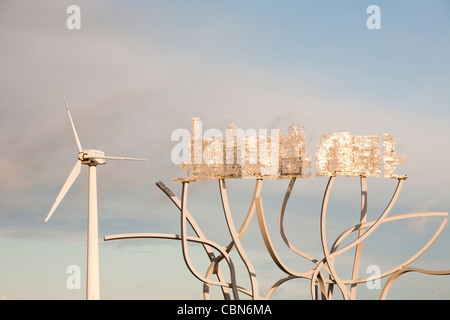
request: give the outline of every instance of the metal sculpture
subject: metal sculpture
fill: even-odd
[[[182,242],[182,254],[188,268],[193,275],[204,283],[203,298],[209,300],[209,289],[211,285],[220,286],[225,299],[231,299],[229,289],[232,289],[234,298],[238,298],[238,290],[254,299],[270,299],[274,292],[284,283],[292,279],[301,278],[309,280],[312,300],[318,298],[316,284],[320,289],[322,299],[331,299],[333,295],[333,289],[336,285],[345,299],[356,299],[356,285],[375,280],[371,277],[363,278],[358,278],[358,270],[363,242],[377,227],[383,223],[399,220],[435,216],[447,217],[448,212],[422,212],[388,216],[402,188],[405,178],[398,178],[398,183],[391,200],[385,210],[377,220],[365,221],[367,196],[366,183],[366,177],[361,177],[361,192],[362,200],[361,223],[353,226],[344,231],[335,241],[330,249],[328,248],[325,229],[328,200],[336,177],[332,176],[329,180],[323,199],[321,215],[321,237],[324,256],[323,260],[318,260],[294,247],[287,238],[284,229],[283,219],[289,198],[296,180],[292,178],[287,189],[280,213],[280,233],[284,241],[291,251],[316,264],[317,267],[300,272],[293,270],[284,264],[271,242],[265,221],[262,202],[260,195],[263,179],[256,179],[254,193],[246,217],[237,231],[230,213],[225,179],[218,179],[223,208],[232,241],[225,247],[206,239],[203,233],[193,217],[187,209],[187,198],[189,181],[183,182],[181,202],[160,180],[156,185],[166,194],[179,209],[181,214],[181,234],[142,233],[138,234],[122,234],[105,236],[105,241],[124,239],[147,238],[154,238],[178,240]],[[255,270],[240,241],[254,215],[256,211],[261,233],[268,252],[276,265],[287,275],[272,285],[266,296],[260,296]],[[390,288],[395,280],[404,273],[413,271],[428,274],[443,275],[450,274],[450,270],[444,271],[433,271],[407,267],[431,246],[443,230],[447,222],[445,217],[438,229],[430,239],[416,254],[397,266],[379,275],[380,278],[391,276],[383,288],[380,299],[385,299]],[[352,279],[341,279],[334,269],[334,258],[355,246],[357,248],[354,261]],[[187,245],[188,241],[202,244],[211,262],[204,276],[194,268],[190,260]],[[247,269],[251,285],[250,290],[237,285],[234,267],[229,254],[235,247]],[[231,282],[226,282],[219,264],[222,260],[226,260],[231,276]],[[353,232],[358,232],[358,238],[343,248],[338,248],[344,239]],[[186,227],[188,222],[198,237],[187,236]],[[217,276],[218,282],[211,279],[213,275]],[[219,254],[215,256],[213,249],[217,250]],[[327,279],[323,272],[329,274]]]
[[[181,200],[160,180],[156,184],[169,198],[180,211],[181,234],[148,233],[111,235],[104,237],[104,241],[141,238],[155,238],[177,240],[181,241],[183,258],[189,271],[204,284],[203,299],[210,299],[210,286],[220,286],[224,299],[239,298],[240,292],[254,299],[270,299],[276,290],[285,283],[294,279],[308,279],[312,299],[319,299],[319,290],[321,299],[333,299],[334,288],[338,289],[344,299],[356,299],[357,285],[375,280],[373,277],[361,278],[358,273],[364,240],[376,230],[381,224],[398,220],[435,216],[443,217],[442,223],[427,243],[415,254],[397,266],[380,274],[379,278],[389,277],[382,290],[379,299],[385,299],[394,281],[400,276],[408,272],[416,272],[434,275],[448,275],[450,271],[434,271],[408,267],[433,244],[444,228],[447,222],[448,212],[425,212],[411,213],[389,216],[408,176],[394,173],[396,165],[403,163],[403,156],[396,155],[394,148],[394,138],[387,134],[383,134],[383,159],[384,177],[398,181],[391,199],[385,209],[377,219],[367,221],[367,177],[381,177],[381,144],[378,136],[354,136],[349,132],[324,135],[318,145],[316,156],[316,176],[330,176],[322,200],[320,220],[320,234],[323,253],[323,257],[318,259],[298,249],[288,240],[284,228],[284,216],[296,179],[311,177],[303,171],[309,168],[311,162],[304,146],[302,128],[291,125],[289,137],[282,137],[279,132],[270,139],[258,137],[237,140],[234,126],[226,139],[209,139],[205,141],[199,134],[198,118],[193,118],[193,137],[190,143],[190,158],[179,166],[188,171],[187,177],[174,180],[182,184]],[[217,178],[224,215],[232,241],[225,247],[208,240],[187,208],[188,187],[191,182]],[[331,247],[328,246],[326,223],[328,204],[333,186],[338,176],[360,177],[361,203],[360,223],[345,230],[338,236]],[[279,232],[286,246],[294,253],[312,262],[316,267],[301,271],[293,270],[285,264],[273,245],[266,223],[261,192],[263,179],[290,179],[282,204],[279,217]],[[275,264],[285,275],[271,286],[267,294],[263,296],[259,290],[255,268],[246,253],[241,241],[255,213],[266,249]],[[234,224],[228,199],[226,181],[230,178],[254,178],[255,186],[248,211],[239,229]],[[191,262],[187,242],[201,243],[211,263],[203,274],[196,270]],[[355,247],[352,275],[350,279],[341,279],[335,267],[335,257]],[[239,286],[236,281],[236,273],[230,253],[235,248],[247,270],[250,287],[246,288]],[[230,275],[230,282],[225,279],[221,263],[225,259]],[[355,232],[358,238],[341,247],[346,237]],[[196,237],[186,235],[188,222],[196,233]],[[246,156],[254,150],[261,151],[261,145],[264,151],[256,155]],[[274,143],[278,145],[278,160],[274,155]],[[237,153],[241,156],[242,162],[237,163]],[[234,162],[221,162],[225,159],[234,159]],[[231,151],[224,157],[223,150]],[[275,164],[276,171],[269,168]],[[264,144],[269,140],[271,145]],[[200,159],[207,162],[196,162]],[[189,174],[193,169],[193,177]]]

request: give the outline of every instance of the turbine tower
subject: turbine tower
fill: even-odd
[[[89,300],[100,300],[99,275],[98,231],[97,187],[97,181],[96,166],[106,164],[106,159],[121,160],[126,160],[147,161],[145,159],[122,157],[115,157],[105,156],[104,151],[89,149],[83,150],[73,121],[70,112],[65,95],[62,93],[73,131],[78,149],[78,159],[72,171],[64,184],[53,205],[45,220],[46,223],[50,218],[80,173],[82,164],[89,166],[89,182],[88,187],[89,191],[88,202],[88,233],[87,256],[87,287],[86,298]]]

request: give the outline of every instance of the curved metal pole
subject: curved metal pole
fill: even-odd
[[[269,290],[264,300],[269,300],[273,294],[283,283],[293,279],[298,279],[298,277],[290,275],[287,276],[277,281]]]
[[[219,185],[221,198],[224,212],[229,231],[237,250],[247,269],[248,273],[250,277],[250,281],[252,290],[252,299],[260,299],[259,292],[256,275],[254,268],[252,264],[248,258],[242,246],[240,241],[239,236],[236,230],[232,219],[228,201],[227,193],[226,188],[225,179],[219,179]]]
[[[392,217],[387,217],[381,222],[383,223],[400,220],[412,218],[426,217],[437,216],[444,216],[442,217],[448,216],[448,212],[442,212],[434,211],[432,212],[425,212],[409,213],[391,216]],[[362,224],[358,224],[351,227],[346,230],[338,236],[334,243],[332,247],[332,252],[336,251],[339,245],[347,236],[353,232],[357,231],[361,228],[366,228],[371,226],[378,220],[371,220]]]
[[[203,247],[207,254],[211,262],[217,261],[216,263],[217,267],[213,269],[217,277],[220,282],[225,282],[225,278],[218,264],[224,257],[222,255],[220,259],[217,259],[214,253],[211,248],[207,245],[203,243]],[[171,190],[161,181],[157,181],[156,184],[169,198],[181,212],[181,202]],[[196,234],[199,238],[206,239],[206,238],[199,226],[193,217],[186,208],[186,217],[191,226]],[[227,288],[222,286],[222,292],[225,300],[229,300],[231,298]]]
[[[327,241],[326,236],[326,229],[325,227],[327,207],[331,190],[336,176],[330,176],[325,192],[322,205],[320,224],[320,232],[323,251],[325,257],[324,260],[327,264],[330,272],[330,277],[331,275],[338,286],[345,300],[350,299],[350,293],[348,289],[342,282],[337,275],[334,268],[334,264],[333,257],[330,253],[328,249]]]
[[[211,262],[206,275],[207,278],[211,276],[210,271],[217,274],[218,279],[223,282],[224,278],[219,266],[220,261],[225,257],[221,254],[216,257],[210,248],[205,243],[203,245]],[[261,190],[262,179],[257,179],[256,181],[254,193],[249,209],[239,231],[239,239],[243,236],[252,218],[255,208],[254,198],[259,195]],[[181,211],[181,202],[171,190],[160,181],[159,180],[156,184],[169,198]],[[193,217],[186,208],[186,217],[196,234],[201,238],[206,238]],[[209,299],[209,284],[204,281],[204,298]],[[227,247],[225,252],[229,253],[234,247],[234,241],[231,241]],[[225,299],[230,299],[229,294],[226,287],[222,287]],[[247,294],[248,294],[248,290],[241,288],[238,290]]]
[[[272,244],[270,237],[268,233],[264,215],[262,204],[262,200],[259,196],[256,200],[256,207],[257,215],[261,233],[266,247],[270,255],[277,266],[284,272],[290,275],[297,277],[311,278],[311,275],[313,271],[312,269],[308,271],[301,273],[294,271],[285,265],[281,260],[275,250]]]
[[[393,273],[409,264],[415,260],[432,245],[437,238],[443,230],[447,222],[445,218],[435,233],[430,239],[417,253],[407,260],[401,264],[379,275],[379,279],[385,277]],[[418,213],[413,213],[403,214],[385,218],[382,223],[412,218],[424,217],[437,216],[448,216],[448,212],[422,212]],[[356,225],[348,229],[339,236],[333,246],[332,252],[344,239],[344,238],[352,232],[359,230],[360,227],[366,228],[372,226],[377,220],[372,220],[361,225]],[[346,284],[350,284],[366,282],[372,279],[368,278],[349,280],[342,280]]]
[[[255,210],[255,200],[260,194],[263,179],[256,179],[255,189],[254,192],[249,209],[245,218],[242,224],[238,233],[238,238],[241,239],[244,234],[245,233],[252,218]],[[233,242],[232,240],[226,248],[227,253],[230,253],[235,246],[234,240]],[[220,262],[221,258],[220,256],[213,262],[216,263]]]
[[[244,234],[245,233],[252,218],[255,210],[255,198],[259,196],[261,191],[262,183],[263,179],[256,179],[255,187],[253,195],[248,212],[239,230],[238,234],[238,238],[241,239]],[[218,265],[223,258],[220,254],[215,260],[211,260],[211,264],[208,269],[214,270],[219,267]],[[208,299],[209,295],[209,291],[208,284],[204,283],[204,299]],[[226,248],[226,252],[229,254],[235,246],[233,239]],[[245,291],[248,292],[250,291]]]
[[[264,300],[269,300],[271,297],[280,286],[284,283],[291,280],[296,279],[300,279],[304,277],[300,277],[289,275],[279,280],[274,284],[272,286],[269,290]],[[320,277],[318,281],[324,286],[325,284],[322,278]],[[306,278],[304,279],[308,279],[310,278]]]
[[[334,251],[330,253],[330,257],[334,257],[350,249],[355,246],[369,236],[383,221],[392,208],[397,199],[402,187],[404,182],[406,178],[398,178],[398,183],[395,191],[388,205],[385,210],[379,218],[372,224],[370,228],[366,231],[362,235],[352,242],[344,247],[338,250]]]
[[[210,278],[215,271],[214,270],[218,265],[214,263],[211,263],[208,268],[205,275],[205,278],[210,279]],[[209,284],[205,283],[204,282],[204,287],[203,294],[204,300],[209,300]],[[237,290],[249,296],[250,297],[252,296],[252,292],[249,290],[245,288],[238,286],[236,286]]]
[[[232,288],[234,296],[237,297],[237,291],[234,266],[231,259],[227,253],[226,253],[225,249],[214,242],[207,239],[189,236],[184,236],[175,234],[155,233],[135,233],[133,234],[121,234],[105,236],[104,239],[105,241],[126,239],[149,238],[153,238],[175,240],[184,240],[188,241],[207,245],[214,248],[223,254],[230,268],[230,274],[232,279],[231,283],[223,282],[217,282],[206,279],[200,276],[199,280],[203,282],[207,282],[212,285],[222,286],[225,287]],[[193,271],[188,264],[188,266],[190,271],[198,278]]]
[[[243,235],[246,231],[252,218],[255,211],[256,204],[255,203],[255,198],[259,196],[261,191],[262,183],[263,179],[256,179],[254,192],[249,209],[245,218],[239,230],[238,234],[238,238],[241,239]],[[227,247],[227,252],[231,251],[235,245],[234,241],[231,241],[229,245]]]
[[[302,278],[311,279],[311,287],[314,288],[313,299],[315,299],[315,284],[318,280],[322,293],[322,297],[326,298],[325,285],[325,281],[331,283],[331,280],[324,280],[322,276],[316,274],[314,281],[311,274],[313,270],[309,270],[303,273],[296,272],[286,266],[279,257],[274,248],[270,239],[265,220],[262,203],[262,199],[258,198],[256,201],[258,219],[261,233],[267,249],[273,260],[280,269],[289,275],[288,277],[282,279],[273,286],[265,299],[269,299],[272,294],[278,287],[280,285],[286,281],[295,278]],[[319,264],[319,261],[295,248],[288,240],[284,231],[284,216],[288,201],[294,185],[296,178],[291,178],[288,188],[285,195],[280,214],[279,222],[280,228],[280,233],[285,243],[291,250],[314,263]],[[319,269],[322,268],[329,273],[330,273],[327,267],[322,263]]]
[[[405,273],[412,272],[417,272],[425,274],[434,275],[450,275],[450,270],[439,271],[435,271],[429,270],[410,267],[398,271],[391,276],[385,284],[383,288],[379,298],[380,300],[384,300],[391,286],[396,279],[401,275]]]
[[[319,283],[321,291],[322,299],[325,300],[330,299],[329,294],[327,294],[325,285],[326,279],[324,279],[320,272],[320,270],[324,268],[325,264],[325,260],[323,260],[319,262],[314,270],[313,274],[311,278],[310,285],[311,296],[313,300],[317,300],[316,291],[316,286],[317,282]]]
[[[295,178],[291,178],[289,185],[285,194],[284,200],[282,206],[279,219],[279,223],[280,233],[283,240],[288,247],[290,249],[297,254],[307,259],[316,264],[320,263],[319,262],[318,260],[299,250],[292,245],[287,238],[287,237],[284,230],[284,218],[285,212],[289,198],[293,188],[296,178],[294,177]]]
[[[186,217],[187,195],[188,188],[189,182],[183,182],[182,192],[181,209],[181,237],[183,258],[186,264],[193,275],[201,281],[207,283],[214,285],[221,285],[221,282],[212,281],[207,279],[197,272],[193,266],[190,260],[188,252],[187,241],[187,235],[186,224],[187,220]],[[238,299],[238,293],[236,289],[235,280],[233,275],[232,287],[233,289],[233,294],[236,299]],[[222,252],[225,250],[221,250]]]
[[[361,210],[360,223],[363,224],[367,219],[367,179],[364,175],[360,177],[361,195]],[[358,279],[359,268],[362,250],[363,241],[357,244],[355,252],[353,269],[352,274],[352,280]],[[357,286],[354,282],[350,287],[350,292],[352,299],[356,299],[356,292]],[[363,227],[359,229],[358,237],[362,236],[365,230]]]
[[[414,255],[401,264],[385,272],[378,276],[376,277],[378,278],[382,278],[387,276],[395,272],[404,268],[415,260],[423,254],[434,242],[443,230],[447,222],[447,219],[444,219],[444,220],[439,227],[435,233],[425,245]],[[365,278],[363,279],[358,279],[358,282],[366,282],[374,279]]]

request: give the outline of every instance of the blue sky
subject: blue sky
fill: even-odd
[[[84,285],[85,269],[87,202],[87,169],[83,171],[49,222],[43,220],[76,160],[76,147],[60,92],[65,91],[82,144],[87,148],[99,148],[112,155],[146,157],[149,163],[111,163],[99,168],[99,235],[140,232],[179,233],[179,213],[154,184],[162,179],[178,196],[182,187],[172,181],[185,173],[170,162],[171,132],[178,128],[190,128],[190,116],[201,116],[204,128],[225,129],[230,122],[241,128],[281,128],[285,133],[292,121],[305,127],[308,154],[314,156],[319,137],[330,132],[348,131],[361,135],[382,135],[385,131],[396,137],[398,153],[406,155],[406,163],[400,170],[410,176],[392,213],[449,210],[449,145],[450,17],[450,5],[445,1],[111,1],[58,1],[1,1],[0,6],[0,82],[3,89],[0,99],[0,252],[2,259],[0,278],[0,297],[7,299],[84,299],[86,289],[67,290],[67,266],[80,265]],[[160,240],[104,242],[100,239],[101,296],[105,299],[201,299],[202,286],[185,268],[179,243]],[[405,260],[426,242],[442,220],[438,218],[385,225],[364,246],[362,268],[374,263],[388,269]],[[297,181],[288,214],[291,242],[321,258],[318,221],[326,177]],[[216,180],[190,185],[190,208],[207,236],[225,246],[228,242]],[[355,222],[359,215],[358,179],[342,178],[337,181],[333,209],[329,214],[330,239]],[[450,299],[450,277],[406,275],[392,291],[391,298]],[[277,216],[288,181],[265,181],[263,188],[263,198],[274,241],[288,263],[299,270],[312,267],[285,249],[277,234]],[[256,266],[263,291],[282,276],[269,260],[254,220],[243,241]],[[413,265],[435,270],[450,270],[450,236],[447,227],[432,247]],[[376,218],[382,212],[395,187],[395,180],[369,179],[369,217]],[[253,181],[230,181],[230,195],[237,223],[243,219],[253,187]],[[66,29],[67,7],[72,3],[81,7],[81,30]],[[308,298],[306,284],[287,284],[277,298]],[[381,30],[366,29],[367,7],[374,4],[381,8]],[[191,249],[200,270],[205,270],[205,255],[198,246]],[[360,297],[373,299],[378,293],[362,288]],[[342,259],[343,271],[348,265],[350,256]]]

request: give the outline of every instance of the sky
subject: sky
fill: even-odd
[[[224,130],[231,122],[239,128],[282,129],[285,134],[291,122],[305,127],[307,151],[314,160],[316,145],[323,135],[333,132],[351,132],[356,135],[391,135],[395,137],[397,153],[405,155],[406,162],[397,170],[409,176],[390,215],[413,212],[450,211],[450,175],[448,171],[450,124],[450,62],[450,4],[443,0],[425,1],[234,1],[46,1],[0,1],[0,85],[0,260],[0,298],[5,299],[85,299],[88,176],[86,166],[48,223],[43,221],[77,158],[77,149],[61,93],[65,93],[83,147],[103,150],[108,155],[147,158],[148,162],[112,161],[98,168],[98,187],[101,299],[202,299],[202,284],[190,274],[181,255],[181,245],[178,241],[146,239],[103,241],[103,236],[121,233],[180,233],[179,211],[155,184],[160,179],[180,198],[182,186],[173,180],[185,174],[171,160],[172,132],[179,128],[190,129],[190,117],[199,116],[205,128]],[[423,246],[442,223],[442,217],[385,223],[364,242],[360,274],[373,264],[385,271],[405,261]],[[327,178],[313,176],[297,180],[286,214],[286,235],[296,247],[322,259],[319,229],[320,209]],[[188,207],[208,238],[226,247],[230,240],[221,206],[217,180],[190,183]],[[327,238],[331,241],[359,220],[359,178],[337,177],[327,215]],[[269,231],[279,254],[290,267],[300,272],[313,266],[286,248],[278,231],[278,217],[288,180],[267,181],[263,183],[262,195]],[[394,299],[450,299],[450,276],[429,276],[409,274],[398,279],[387,297]],[[261,293],[283,276],[266,252],[255,216],[242,242],[256,269]],[[410,266],[434,270],[450,270],[450,234],[447,226],[431,248]],[[373,220],[381,214],[395,190],[396,180],[368,177],[368,217]],[[227,182],[234,222],[239,226],[246,214],[255,181],[238,179]],[[273,297],[277,299],[310,299],[307,280],[297,280],[285,284]],[[201,274],[209,266],[202,248],[194,243],[189,250]],[[69,29],[67,8],[74,3],[80,8],[80,29]],[[380,30],[367,28],[369,5],[380,6]],[[69,266],[78,266],[81,271],[81,288],[68,289]],[[353,253],[335,259],[343,278],[348,277]],[[357,298],[376,299],[381,291],[362,285]],[[241,286],[250,286],[241,262],[236,262]],[[217,289],[211,296],[220,298]]]

